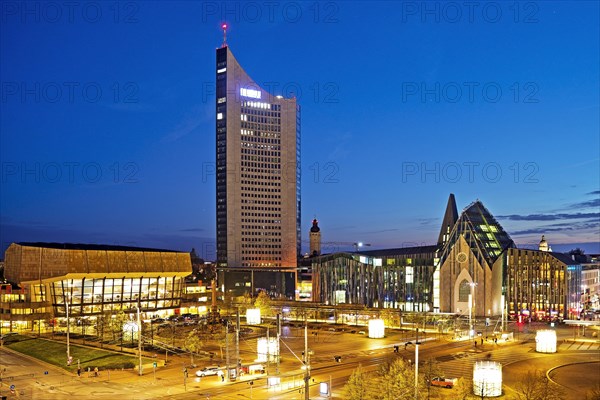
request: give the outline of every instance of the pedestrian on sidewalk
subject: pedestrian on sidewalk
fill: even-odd
[[[94,376],[97,377],[98,377],[99,373],[98,367],[95,367],[94,370]]]
[[[78,377],[82,376],[81,375],[81,369],[82,368],[78,367],[77,372]]]

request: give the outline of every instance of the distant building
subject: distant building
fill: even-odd
[[[295,288],[296,270],[301,241],[300,232],[300,208],[300,108],[295,98],[285,98],[271,94],[257,84],[242,68],[227,45],[223,44],[216,52],[216,178],[217,268],[224,272],[225,290],[238,295],[260,288],[272,293],[293,295]]]
[[[581,307],[580,296],[582,273],[582,266],[573,261],[568,255],[544,250],[533,250],[510,248],[505,253],[496,268],[503,270],[504,279],[503,286],[507,311],[510,317],[520,315],[537,320],[556,318],[577,318]],[[547,244],[541,243],[540,249],[548,249]]]
[[[310,256],[317,256],[321,254],[321,234],[317,219],[313,219],[309,234],[310,235],[309,239],[310,243]]]
[[[3,327],[15,325],[32,329],[34,324],[44,325],[54,318],[65,318],[67,303],[72,317],[91,317],[122,311],[133,313],[139,304],[143,312],[156,313],[160,311],[174,310],[180,306],[185,277],[192,272],[190,253],[153,249],[119,246],[59,243],[12,243],[5,252],[5,277],[10,283],[9,287],[4,288],[0,297],[0,317]]]
[[[581,295],[581,301],[582,307],[588,318],[592,317],[592,313],[594,318],[600,318],[600,262],[597,261],[584,264],[582,266]]]

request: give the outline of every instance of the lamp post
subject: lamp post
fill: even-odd
[[[66,312],[67,324],[67,333],[66,337],[67,349],[67,365],[71,365],[70,345],[70,327],[69,308],[69,304],[68,299],[69,298],[65,297]]]
[[[419,346],[418,337],[415,343],[415,379],[414,390],[415,388],[414,395],[414,400],[418,400],[418,363],[419,363],[418,359],[419,351]],[[417,332],[418,334],[418,330],[417,328]]]
[[[371,246],[371,244],[359,242],[355,242],[354,244],[353,242],[354,249],[355,247],[355,252],[358,252],[360,247],[367,246]]]
[[[304,380],[305,386],[304,390],[305,400],[310,400],[309,390],[310,392],[310,356],[308,348],[308,329],[307,324],[305,324],[304,335],[305,344],[304,355],[305,373]]]
[[[138,300],[137,309],[137,318],[138,342],[139,364],[138,368],[139,370],[139,376],[143,376],[142,355],[141,341],[142,339],[142,328],[140,312],[140,303]]]
[[[475,306],[474,289],[477,285],[477,283],[471,282],[467,284],[469,285],[471,289],[471,293],[469,295],[469,337],[472,338],[474,337],[474,333],[473,316]]]
[[[415,351],[415,370],[414,391],[414,400],[418,400],[419,389],[418,378],[418,367],[419,359],[418,361],[419,351],[419,346],[420,342],[418,340],[418,327],[416,330]],[[412,343],[408,342],[407,345]]]

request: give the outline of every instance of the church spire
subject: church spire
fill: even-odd
[[[445,244],[451,231],[458,219],[458,213],[454,195],[452,192],[449,196],[445,213],[444,215],[440,232],[438,239],[438,245],[442,245]]]

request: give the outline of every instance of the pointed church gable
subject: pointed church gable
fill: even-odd
[[[481,202],[477,200],[467,207],[461,214],[458,220],[454,226],[442,250],[441,258],[443,259],[448,256],[450,250],[455,244],[457,239],[461,236],[465,239],[472,251],[476,256],[480,263],[485,264],[490,268],[505,249],[515,247],[514,243],[508,234]]]

